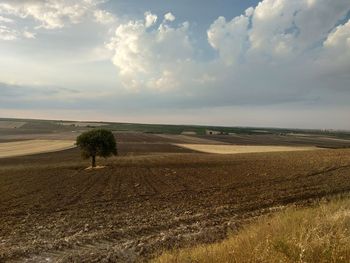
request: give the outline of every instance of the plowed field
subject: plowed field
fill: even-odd
[[[131,262],[148,258],[163,249],[189,245],[200,242],[211,242],[223,239],[229,229],[235,230],[244,221],[287,204],[302,202],[350,190],[350,150],[330,150],[297,152],[224,155],[185,153],[139,156],[127,156],[98,161],[107,168],[99,170],[84,170],[88,163],[80,161],[78,151],[74,149],[61,152],[23,157],[0,159],[0,262],[39,262]]]

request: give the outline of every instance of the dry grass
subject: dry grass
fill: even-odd
[[[51,152],[63,150],[75,147],[75,141],[69,140],[27,140],[23,141],[9,142],[4,143],[0,143],[0,158],[10,157],[41,153]]]
[[[277,214],[270,218],[262,218],[255,223],[243,229],[236,235],[232,235],[226,240],[220,243],[208,245],[203,245],[192,248],[165,253],[153,261],[157,263],[174,262],[201,262],[205,263],[214,262],[306,262],[310,263],[317,262],[350,262],[350,197],[341,199],[339,198],[328,203],[323,203],[316,207],[300,209],[291,208]]]
[[[198,144],[175,144],[177,146],[197,151],[202,152],[208,153],[223,154],[230,154],[247,153],[270,152],[281,152],[300,151],[304,151],[320,149],[316,147],[308,147],[274,146],[265,146],[231,145],[220,145]]]

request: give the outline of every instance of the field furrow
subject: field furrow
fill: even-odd
[[[97,161],[106,168],[95,170],[84,170],[88,163],[80,160],[77,151],[75,159],[70,157],[71,161],[60,165],[47,161],[50,155],[43,157],[30,157],[32,161],[11,170],[11,161],[3,159],[5,165],[0,168],[1,195],[0,202],[0,237],[0,260],[5,261],[22,261],[30,259],[39,262],[48,258],[53,261],[78,261],[83,258],[90,262],[108,254],[116,261],[132,261],[136,259],[149,258],[154,252],[163,249],[190,245],[197,242],[212,242],[224,238],[228,230],[234,231],[247,220],[290,204],[304,204],[319,198],[332,195],[350,190],[350,150],[323,150],[314,151],[279,153],[264,153],[229,155],[191,154],[178,154],[138,156],[129,156]],[[67,155],[73,156],[74,152],[68,150]],[[57,158],[58,153],[52,153],[53,158]]]

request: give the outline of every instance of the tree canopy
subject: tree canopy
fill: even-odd
[[[111,131],[103,129],[95,129],[83,133],[77,137],[76,144],[81,148],[82,157],[86,159],[91,158],[91,166],[96,168],[96,156],[102,157],[106,158],[113,155],[117,155],[117,150],[115,137]]]

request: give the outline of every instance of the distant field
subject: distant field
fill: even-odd
[[[243,145],[250,145],[273,146],[304,146],[302,147],[316,146],[322,148],[350,148],[350,139],[341,138],[337,138],[328,136],[314,135],[304,136],[292,135],[294,136],[287,135],[265,134],[260,135],[242,134],[237,134],[233,135],[212,135],[196,136],[205,139],[222,142],[226,144]]]
[[[27,123],[26,122],[14,121],[1,121],[0,119],[0,128],[5,129],[10,129],[19,128],[23,126],[23,125]]]
[[[108,124],[96,122],[63,122],[59,123],[56,124],[66,126],[85,127],[90,127],[88,126],[95,127],[104,126],[108,125]]]
[[[249,153],[272,152],[279,152],[302,151],[306,151],[320,149],[316,147],[299,147],[277,146],[253,146],[231,145],[220,145],[198,144],[175,144],[177,146],[196,151],[208,153],[223,154],[228,154]]]
[[[344,145],[348,147],[350,144],[350,131],[338,131],[291,129],[269,128],[245,127],[202,126],[198,125],[179,125],[157,124],[124,123],[112,122],[78,121],[56,120],[44,120],[0,118],[0,122],[3,122],[3,128],[0,124],[0,140],[2,135],[27,135],[52,133],[73,131],[78,132],[84,131],[96,127],[101,127],[112,130],[116,132],[135,132],[152,134],[177,135],[181,134],[201,138],[212,140],[217,140],[228,143],[232,140],[241,140],[242,144],[246,139],[252,143],[257,139],[258,144],[269,145],[273,145],[283,143],[282,145],[292,143],[308,144],[321,143],[326,146],[328,145],[332,148],[342,148]],[[329,138],[348,139],[348,141],[336,141],[332,142],[324,140],[325,137]],[[213,135],[206,135],[209,130],[219,134]],[[12,123],[18,123],[15,130]],[[265,142],[266,138],[270,142]],[[242,136],[246,138],[239,138]]]
[[[0,158],[10,157],[41,153],[58,151],[73,148],[75,142],[70,140],[27,140],[23,141],[8,142],[0,143]]]
[[[225,144],[224,142],[216,141],[215,138],[211,139],[210,136],[205,137],[207,138],[202,138],[197,136],[187,135],[183,135],[165,134],[159,134],[156,136],[169,140],[178,141],[183,143],[194,144]]]

